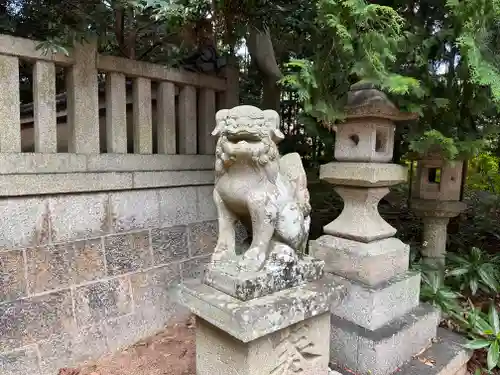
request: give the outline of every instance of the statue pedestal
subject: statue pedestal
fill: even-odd
[[[265,279],[277,281],[276,285],[278,290],[273,290],[271,283],[257,294],[255,299],[252,294],[242,293],[243,300],[206,284],[193,284],[185,283],[181,288],[181,300],[196,316],[196,333],[197,375],[277,375],[300,372],[305,375],[325,375],[329,374],[330,310],[332,305],[337,306],[343,297],[344,287],[336,283],[333,278],[324,276],[312,281],[303,280],[299,285],[287,288],[279,287],[287,284],[285,279],[280,281],[280,276],[266,276]],[[256,280],[241,273],[234,280],[234,285],[242,285],[241,280]],[[218,272],[217,268],[207,272],[207,281],[212,276]],[[323,262],[305,260],[305,264],[315,264],[315,269]],[[224,285],[228,285],[228,276],[226,272]],[[250,282],[252,291],[257,284]],[[241,289],[236,288],[227,290],[234,292]]]

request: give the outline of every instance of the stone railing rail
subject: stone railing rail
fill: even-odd
[[[237,75],[228,68],[224,78],[171,69],[161,65],[98,54],[96,44],[76,45],[68,55],[48,53],[36,48],[39,42],[0,34],[0,190],[0,196],[11,196],[162,187],[213,183],[214,140],[209,135],[214,125],[217,108],[237,105],[238,91]],[[19,65],[23,60],[33,64],[33,146],[34,152],[22,152],[23,133],[21,128]],[[66,132],[67,152],[58,152],[59,113],[56,109],[56,67],[63,67],[66,72]],[[127,107],[127,80],[132,80],[132,114]],[[105,77],[105,101],[100,100],[98,76]],[[100,106],[105,112],[100,119]]]

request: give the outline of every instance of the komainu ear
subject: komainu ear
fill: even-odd
[[[282,133],[280,129],[273,129],[272,132],[272,140],[277,144],[282,141],[285,137],[283,133]]]
[[[223,110],[219,110],[216,114],[216,126],[210,135],[215,136],[219,136],[226,124],[226,120],[228,116],[230,110],[226,109],[221,109]]]
[[[264,110],[263,112],[264,116],[264,120],[266,124],[269,128],[271,132],[271,136],[273,141],[277,144],[278,143],[284,139],[284,134],[281,132],[280,127],[280,119],[279,115],[276,111],[272,110]]]

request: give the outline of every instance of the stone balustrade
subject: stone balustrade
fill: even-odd
[[[65,193],[91,191],[162,187],[168,186],[212,183],[212,178],[199,173],[187,172],[179,179],[173,171],[212,170],[215,142],[210,133],[215,125],[215,113],[218,108],[236,105],[238,100],[238,81],[234,71],[228,68],[224,78],[171,69],[161,65],[98,54],[95,42],[75,46],[68,54],[46,53],[37,48],[39,42],[0,34],[0,88],[5,95],[0,96],[0,186],[0,196]],[[32,83],[33,103],[20,104],[20,63],[32,64]],[[65,93],[56,93],[56,78],[62,69],[65,75]],[[188,160],[175,155],[190,155]]]

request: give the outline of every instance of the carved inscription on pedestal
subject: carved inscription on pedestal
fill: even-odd
[[[297,324],[281,333],[281,338],[275,350],[278,355],[278,363],[276,367],[271,370],[270,375],[282,375],[303,374],[312,366],[315,361],[322,357],[321,351],[317,349],[315,344],[308,335],[310,332],[310,328],[308,324]]]

